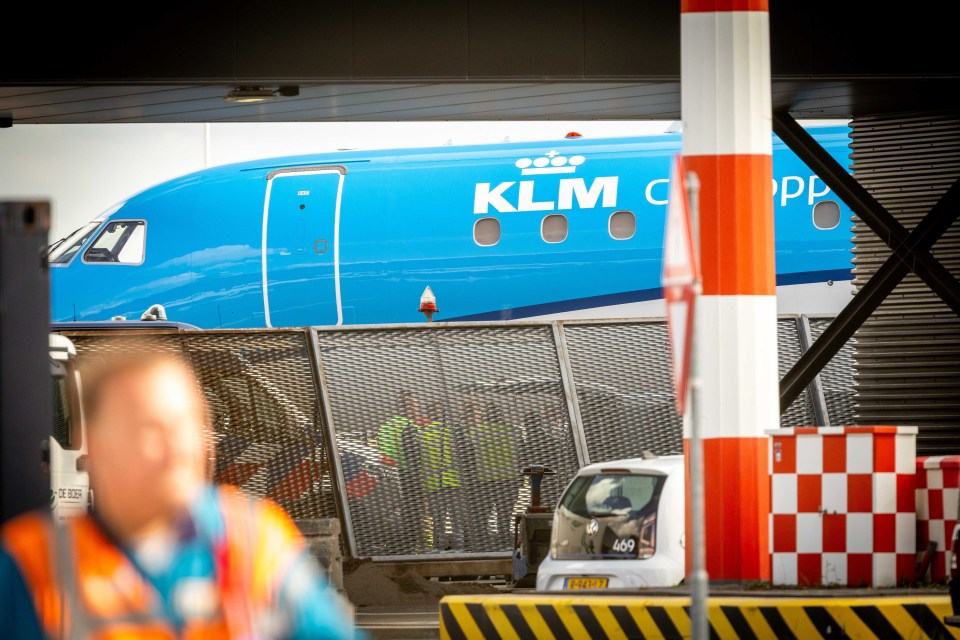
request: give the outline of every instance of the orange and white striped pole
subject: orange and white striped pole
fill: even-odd
[[[772,129],[768,1],[764,0],[681,0],[681,72],[683,135],[682,151],[686,168],[699,177],[699,244],[703,291],[698,301],[694,357],[700,385],[697,402],[702,421],[705,539],[705,567],[711,582],[770,580],[769,531],[770,487],[766,430],[779,425],[772,183]],[[684,438],[688,475],[690,431],[685,425]],[[687,566],[692,567],[691,551],[688,547]],[[691,540],[689,517],[687,539]]]

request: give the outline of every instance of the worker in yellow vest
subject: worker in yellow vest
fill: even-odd
[[[435,403],[430,406],[428,414],[434,418],[420,428],[424,454],[425,487],[431,524],[431,544],[434,550],[464,550],[462,497],[460,491],[460,475],[456,463],[450,424],[446,418],[446,413],[442,403]]]
[[[476,400],[469,402],[465,415],[465,433],[466,447],[472,455],[469,466],[470,476],[465,480],[470,483],[469,491],[475,497],[468,506],[472,522],[471,535],[478,536],[484,550],[493,551],[510,550],[513,546],[512,532],[514,511],[519,498],[520,476],[520,466],[517,458],[515,430],[506,423],[499,408],[491,403],[484,407]]]
[[[396,468],[398,483],[398,502],[393,506],[396,518],[406,526],[394,534],[395,543],[418,552],[427,551],[431,545],[424,481],[422,434],[420,430],[427,421],[421,414],[419,401],[415,393],[405,390],[396,395],[396,413],[378,428],[377,443],[382,463]]]

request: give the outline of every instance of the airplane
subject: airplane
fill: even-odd
[[[205,169],[159,184],[119,203],[53,246],[49,253],[52,322],[136,319],[153,307],[166,319],[203,328],[258,328],[425,322],[417,304],[427,287],[437,296],[437,320],[456,321],[664,316],[661,267],[670,165],[681,148],[681,133],[624,138],[589,139],[574,133],[555,140],[464,146],[333,152],[248,161]],[[835,314],[850,299],[852,272],[851,212],[795,154],[773,135],[773,185],[778,307],[780,313]],[[810,134],[843,166],[849,166],[850,129],[847,125],[809,126]]]

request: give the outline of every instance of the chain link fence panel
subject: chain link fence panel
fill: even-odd
[[[660,321],[630,321],[618,323],[564,323],[563,327],[589,460],[595,462],[640,456],[645,449],[657,455],[681,454],[683,450],[682,421],[677,413],[672,377],[669,340],[666,322]]]
[[[111,353],[164,352],[180,354],[188,360],[195,370],[211,413],[212,435],[216,450],[213,477],[215,482],[233,484],[252,496],[272,498],[295,519],[336,516],[334,494],[330,480],[320,419],[321,411],[305,331],[276,331],[152,333],[146,329],[130,332],[95,331],[64,334],[75,343],[80,364]]]
[[[552,327],[544,324],[536,326],[443,327],[317,330],[319,359],[346,485],[346,498],[358,556],[384,557],[438,554],[493,554],[513,550],[514,515],[522,513],[530,502],[529,482],[520,473],[525,465],[544,464],[558,472],[543,482],[542,503],[556,504],[560,491],[579,468]],[[355,477],[360,472],[366,483],[357,484]]]
[[[215,481],[238,485],[252,495],[273,498],[295,518],[340,516],[353,555],[387,559],[479,557],[510,553],[514,543],[514,516],[523,512],[530,503],[529,481],[520,474],[523,467],[542,463],[558,472],[544,480],[541,502],[552,507],[581,464],[578,451],[592,462],[639,456],[645,449],[663,456],[682,452],[682,426],[675,408],[667,330],[664,320],[319,328],[300,331],[288,330],[187,332],[113,331],[62,332],[74,341],[81,362],[114,351],[166,351],[184,354],[196,370],[211,412],[216,451]],[[832,417],[851,406],[847,360],[834,360],[823,375]],[[796,318],[783,316],[778,322],[780,373],[784,373],[801,354]],[[806,391],[782,417],[782,426],[814,425],[811,399]],[[828,320],[813,319],[811,323],[816,336]],[[837,389],[832,406],[828,389]]]
[[[830,424],[834,426],[855,425],[855,366],[854,357],[856,338],[849,339],[820,372],[821,385]],[[834,319],[811,317],[808,319],[812,340],[817,340]]]
[[[645,449],[662,456],[682,453],[682,421],[676,410],[668,332],[664,320],[648,320],[611,323],[565,323],[563,327],[590,462],[640,456]],[[781,317],[777,323],[779,374],[784,375],[800,356],[800,341],[795,317]],[[805,391],[781,416],[781,427],[816,425],[809,392]]]
[[[778,374],[781,380],[799,359],[802,352],[798,322],[796,317],[780,317],[777,324],[778,346]],[[818,426],[812,399],[809,388],[805,388],[802,392],[780,416],[780,428],[814,426]]]

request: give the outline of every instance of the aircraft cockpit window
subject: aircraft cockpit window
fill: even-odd
[[[542,222],[541,229],[541,235],[544,241],[551,243],[559,243],[564,241],[568,234],[568,220],[564,215],[558,214],[552,214],[545,217]]]
[[[609,233],[612,238],[619,240],[624,240],[632,238],[636,231],[636,218],[634,212],[623,210],[614,212],[609,219]]]
[[[48,262],[52,264],[65,264],[71,261],[77,253],[90,238],[100,225],[100,221],[95,221],[81,227],[59,242],[53,245],[48,258]]]
[[[141,220],[124,220],[122,221],[112,221],[106,225],[104,229],[84,254],[83,259],[85,263],[106,263],[135,265],[143,263],[145,246],[145,222]]]
[[[815,205],[813,211],[813,222],[816,228],[822,230],[829,230],[835,228],[839,225],[841,214],[839,205],[836,201],[830,200],[822,200]]]
[[[481,246],[493,246],[499,242],[501,234],[500,222],[495,218],[482,218],[476,221],[474,228],[474,239],[477,244]]]

